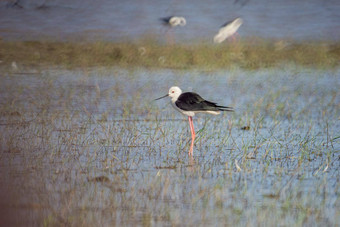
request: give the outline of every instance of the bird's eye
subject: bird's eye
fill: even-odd
[[[171,91],[171,93],[175,93],[175,91]]]

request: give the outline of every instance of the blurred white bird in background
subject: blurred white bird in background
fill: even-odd
[[[228,38],[234,35],[242,24],[243,22],[242,18],[239,17],[231,21],[229,21],[222,25],[219,31],[214,37],[214,43],[220,43],[227,39]]]

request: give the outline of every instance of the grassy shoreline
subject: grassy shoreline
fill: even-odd
[[[302,66],[321,68],[334,68],[340,65],[340,42],[306,42],[267,40],[254,39],[245,39],[233,42],[227,42],[220,45],[216,45],[209,43],[179,44],[165,45],[151,39],[134,42],[122,42],[118,43],[101,41],[99,42],[78,42],[32,41],[0,41],[0,55],[1,65],[10,67],[12,62],[19,64],[26,67],[60,66],[68,68],[102,66],[139,67],[169,68],[184,69],[198,68],[205,69],[223,69],[233,67],[239,67],[245,69],[251,69],[275,67],[284,64],[291,63]]]

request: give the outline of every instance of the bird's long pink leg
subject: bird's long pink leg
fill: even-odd
[[[192,139],[190,148],[189,153],[189,155],[192,155],[193,153],[193,149],[195,137],[195,133],[194,128],[193,121],[191,116],[187,117],[189,118],[189,122],[191,133]]]
[[[236,31],[232,36],[233,41],[235,42],[236,40],[238,36],[239,38],[239,35]]]

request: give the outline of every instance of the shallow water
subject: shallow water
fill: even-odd
[[[339,70],[317,70],[287,67],[255,71],[232,70],[215,72],[201,71],[148,70],[142,69],[130,71],[112,68],[72,71],[53,69],[26,75],[3,72],[0,87],[1,107],[0,130],[1,134],[0,181],[2,186],[2,207],[7,208],[9,223],[24,224],[49,224],[120,225],[151,224],[180,225],[184,223],[191,225],[275,225],[279,223],[286,225],[339,225],[339,164],[340,139],[339,108],[340,98],[338,89],[340,84]],[[236,108],[234,112],[216,116],[198,115],[193,119],[197,135],[193,157],[188,156],[190,134],[187,119],[175,111],[166,99],[156,101],[152,100],[165,94],[171,85],[178,85],[185,91],[195,91],[207,99]],[[245,126],[250,126],[250,130],[241,130]],[[16,219],[9,218],[16,213]]]
[[[78,0],[19,0],[17,5],[13,5],[13,1],[0,1],[0,34],[3,39],[41,39],[50,38],[64,40],[65,38],[101,40],[134,40],[148,35],[163,41],[171,37],[178,42],[187,41],[207,40],[211,41],[221,25],[237,17],[241,17],[245,20],[238,33],[242,37],[250,37],[254,36],[267,38],[308,40],[313,39],[340,40],[340,3],[336,0],[328,0],[322,1],[318,0],[298,1],[293,0],[279,1],[262,0],[252,1],[245,0],[229,1],[195,1],[195,5],[190,1],[160,1],[156,0],[140,1],[120,1],[102,0],[98,1]],[[169,31],[160,23],[159,18],[173,15],[184,16],[187,20],[187,26]]]

